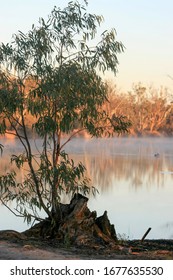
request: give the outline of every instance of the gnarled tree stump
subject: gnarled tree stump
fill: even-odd
[[[46,219],[28,230],[24,232],[27,236],[41,237],[48,238],[57,238],[60,242],[67,243],[73,245],[82,246],[82,245],[91,247],[104,246],[112,246],[116,244],[117,240],[116,231],[115,233],[114,225],[111,225],[107,215],[107,211],[106,210],[102,216],[98,217],[96,211],[91,212],[87,206],[88,198],[80,194],[75,194],[70,203],[68,204],[59,204],[61,215],[61,219],[57,219],[55,225],[52,225],[50,220]]]

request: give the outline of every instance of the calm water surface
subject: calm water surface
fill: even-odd
[[[151,227],[152,229],[147,238],[173,238],[173,143],[173,139],[169,138],[129,138],[97,139],[84,139],[76,138],[69,143],[66,150],[76,162],[81,161],[85,164],[88,174],[92,180],[93,185],[98,189],[99,193],[96,197],[91,197],[88,205],[91,210],[96,210],[98,215],[102,215],[106,209],[110,220],[115,226],[116,232],[124,238],[128,238],[132,239],[141,238],[147,229]],[[0,229],[15,229],[19,231],[24,231],[27,227],[22,220],[13,216],[2,204],[0,207]],[[1,139],[0,143],[7,145],[5,154],[13,154],[22,151],[20,146],[16,140]],[[7,159],[4,155],[0,162],[0,172],[9,170],[9,164]],[[37,140],[37,147],[41,143]]]

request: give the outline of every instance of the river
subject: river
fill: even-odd
[[[86,167],[88,175],[91,179],[94,186],[98,189],[99,193],[95,197],[90,196],[88,205],[91,210],[96,210],[98,215],[102,215],[105,209],[107,210],[109,219],[115,226],[116,231],[120,238],[127,239],[140,239],[150,226],[152,229],[147,237],[148,239],[158,239],[173,238],[173,138],[152,138],[122,138],[100,139],[88,139],[76,138],[69,142],[66,150],[75,161],[82,161]],[[20,231],[26,230],[27,226],[21,219],[14,216],[2,205],[0,207],[0,230],[5,229],[14,229]],[[7,139],[0,142],[7,147],[8,154],[14,154],[20,152],[21,148],[17,140],[11,140]],[[9,171],[9,163],[7,157],[3,156],[0,162],[0,168],[1,174],[5,171]],[[39,146],[39,140],[37,140],[37,146]]]

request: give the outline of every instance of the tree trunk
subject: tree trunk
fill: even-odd
[[[97,218],[97,214],[95,210],[91,212],[87,206],[88,198],[79,194],[75,194],[70,203],[71,204],[60,204],[61,220],[56,220],[56,224],[52,224],[52,222],[49,218],[38,224],[33,227],[25,232],[26,236],[30,236],[46,238],[54,238],[58,240],[62,243],[67,244],[81,246],[86,246],[94,248],[100,246],[114,246],[117,241],[116,231],[115,233],[114,225],[111,225],[107,215],[107,211],[105,211],[103,215]]]

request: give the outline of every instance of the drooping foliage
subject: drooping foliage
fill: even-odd
[[[55,216],[60,218],[59,205],[62,193],[71,194],[78,192],[88,193],[91,188],[89,179],[85,177],[85,166],[81,163],[75,165],[72,159],[70,159],[64,149],[66,144],[70,141],[72,137],[80,131],[85,130],[92,136],[98,137],[105,136],[110,136],[116,133],[126,132],[130,124],[124,116],[111,116],[101,107],[107,100],[107,84],[100,78],[99,72],[111,71],[116,74],[118,61],[117,54],[124,50],[122,43],[116,41],[116,33],[114,29],[104,32],[99,36],[100,40],[96,45],[92,45],[98,35],[97,31],[103,20],[103,16],[87,13],[87,0],[83,5],[76,2],[69,2],[67,7],[63,9],[54,7],[47,20],[40,18],[38,26],[33,25],[30,31],[26,34],[20,31],[14,36],[11,43],[0,45],[0,134],[8,133],[16,136],[23,147],[23,153],[11,156],[11,162],[25,174],[22,182],[17,180],[15,171],[0,176],[1,202],[5,204],[10,201],[15,199],[17,205],[15,211],[30,222],[32,217],[39,220],[39,210],[43,210],[51,220]],[[32,145],[34,141],[30,139],[31,133],[28,129],[27,117],[31,120],[32,130],[32,135],[37,135],[42,143]],[[66,140],[62,139],[64,132],[67,136]]]

